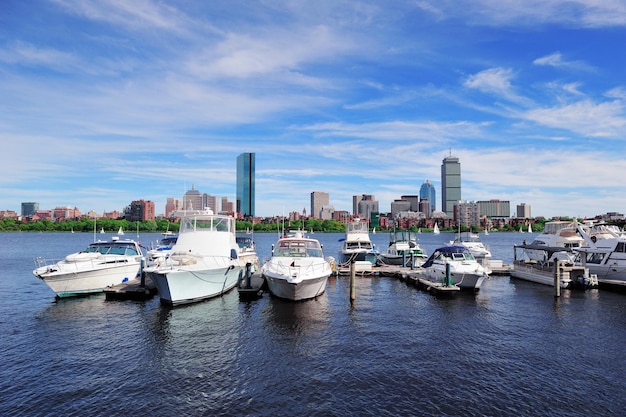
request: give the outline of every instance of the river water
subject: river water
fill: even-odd
[[[557,300],[551,287],[495,276],[486,281],[478,294],[461,294],[452,300],[439,299],[390,277],[358,277],[354,306],[349,303],[349,278],[330,278],[325,294],[314,300],[297,303],[286,302],[266,294],[256,301],[241,302],[235,290],[219,298],[175,309],[161,305],[157,297],[146,302],[106,301],[104,295],[57,301],[47,286],[32,275],[34,257],[59,258],[83,248],[94,239],[91,234],[33,233],[0,233],[0,358],[0,416],[144,416],[245,416],[573,416],[624,415],[626,410],[626,295],[597,290],[576,292],[565,290]],[[513,244],[532,237],[529,233],[492,233],[481,238],[492,250],[493,258],[512,262]],[[337,256],[341,234],[313,234],[324,246],[326,255]],[[420,244],[430,253],[453,235],[420,234]],[[260,259],[268,257],[276,236],[272,234],[255,234]],[[388,235],[382,232],[371,236],[381,250],[387,245]],[[144,234],[136,238],[145,245],[158,239],[159,234]]]

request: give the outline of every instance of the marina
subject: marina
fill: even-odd
[[[0,291],[8,295],[0,306],[3,315],[1,351],[7,362],[0,372],[0,413],[7,416],[48,414],[108,416],[116,409],[118,414],[183,415],[431,415],[480,415],[555,416],[619,415],[626,407],[626,360],[619,353],[626,342],[626,305],[623,294],[595,289],[584,291],[563,290],[557,299],[551,287],[498,275],[484,281],[479,292],[454,290],[454,296],[434,296],[422,287],[411,269],[398,267],[390,277],[383,270],[356,277],[354,303],[350,303],[348,275],[330,275],[325,292],[314,299],[294,303],[266,294],[245,301],[237,290],[207,301],[172,308],[153,297],[143,301],[110,302],[102,295],[56,300],[52,291],[32,275],[32,252],[53,259],[91,241],[87,234],[2,233],[0,256],[6,271],[0,282]],[[513,262],[513,245],[523,240],[518,233],[492,233],[484,239],[494,258],[506,265]],[[428,254],[450,239],[451,234],[421,234],[420,244]],[[255,234],[258,257],[268,259],[276,234]],[[341,234],[315,234],[327,253],[337,253]],[[377,233],[371,239],[379,247],[389,240],[385,233]],[[141,236],[140,241],[158,240],[157,234]]]

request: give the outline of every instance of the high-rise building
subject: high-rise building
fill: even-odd
[[[404,195],[399,199],[404,200],[410,202],[410,205],[409,210],[405,210],[405,211],[409,211],[418,212],[419,210],[419,199],[420,199],[418,195]]]
[[[410,201],[403,198],[402,199],[398,199],[394,200],[391,204],[391,215],[394,220],[398,216],[400,212],[405,212],[414,211],[410,209],[412,204],[411,201]]]
[[[353,196],[353,215],[358,216],[369,221],[370,214],[374,212],[379,212],[379,204],[376,200],[374,195],[370,195],[362,194],[363,195]]]
[[[22,202],[21,205],[21,216],[25,217],[29,217],[35,214],[39,209],[39,203],[35,202]]]
[[[310,198],[311,200],[311,210],[310,215],[315,218],[322,218],[322,209],[326,206],[330,206],[329,197],[329,193],[317,191],[311,192]]]
[[[531,218],[531,206],[525,203],[520,203],[522,204],[517,205],[517,210],[516,217],[518,218],[522,218],[526,219]]]
[[[510,217],[510,203],[511,202],[497,199],[493,199],[488,201],[477,201],[478,206],[479,216],[485,216],[491,218],[506,218]]]
[[[423,184],[421,185],[419,195],[421,200],[427,199],[430,203],[430,210],[432,211],[436,210],[436,191],[434,186],[429,180],[425,180]]]
[[[165,217],[168,218],[170,217],[171,213],[178,211],[183,209],[183,203],[180,199],[176,198],[167,198],[166,202],[165,211]]]
[[[184,196],[183,201],[183,210],[204,210],[204,205],[203,196],[199,191],[195,189],[195,185],[192,184],[192,189],[187,191]]]
[[[441,167],[442,197],[442,210],[449,218],[453,218],[454,214],[454,205],[461,200],[461,166],[458,158],[450,156],[443,159]]]
[[[214,214],[215,214],[219,213],[220,209],[219,204],[219,198],[216,196],[212,196],[208,194],[203,194],[204,206],[205,207],[210,208]]]
[[[224,196],[221,200],[221,209],[223,213],[233,213],[233,215],[235,211],[234,207],[234,203],[228,200],[228,197]]]
[[[466,227],[477,226],[480,224],[480,219],[478,205],[477,203],[470,201],[458,200],[453,208],[454,214],[455,223],[458,225],[465,225]]]
[[[242,153],[237,158],[237,181],[236,204],[237,212],[244,216],[255,216],[255,153]]]

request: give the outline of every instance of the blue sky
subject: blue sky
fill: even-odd
[[[624,177],[626,141],[626,3],[621,0],[523,0],[306,1],[40,0],[3,0],[0,4],[0,122],[2,145],[0,208],[20,211],[20,202],[37,201],[42,209],[68,205],[99,212],[121,210],[134,199],[151,199],[163,214],[166,197],[179,197],[194,184],[199,191],[235,200],[236,156],[243,152],[256,152],[256,214],[266,216],[310,209],[310,192],[326,191],[336,210],[351,210],[352,195],[374,194],[385,212],[399,195],[416,194],[426,178],[435,185],[441,208],[440,169],[442,159],[450,153],[460,159],[464,200],[510,200],[512,210],[519,203],[530,204],[533,216],[591,216],[609,211],[626,212]]]

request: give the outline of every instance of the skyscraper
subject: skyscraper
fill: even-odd
[[[429,180],[425,180],[423,184],[421,185],[419,195],[421,200],[427,199],[430,205],[430,211],[436,211],[436,191],[434,186]]]
[[[255,216],[255,153],[242,153],[237,158],[237,181],[236,204],[237,212],[244,216]]]
[[[461,169],[459,159],[455,157],[449,156],[443,159],[441,167],[442,197],[442,211],[446,213],[449,218],[453,218],[454,214],[454,206],[461,198]]]
[[[322,210],[325,206],[329,206],[329,193],[316,191],[311,193],[311,210],[310,215],[315,218],[322,218]]]

